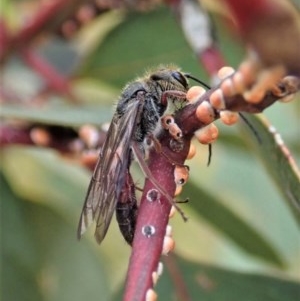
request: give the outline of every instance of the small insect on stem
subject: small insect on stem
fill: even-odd
[[[186,76],[175,67],[161,67],[130,83],[125,87],[120,96],[111,122],[92,177],[90,182],[80,218],[77,234],[79,238],[94,221],[96,224],[95,237],[98,243],[102,242],[106,234],[115,210],[120,229],[126,241],[131,245],[132,242],[136,219],[138,212],[135,194],[135,188],[130,175],[130,167],[132,160],[138,156],[138,163],[146,176],[151,178],[151,172],[147,169],[146,158],[149,137],[155,137],[155,131],[168,106],[168,100],[177,101],[183,100],[189,87]],[[175,141],[180,138],[180,130],[172,123],[171,131]],[[165,193],[163,188],[156,181],[156,189],[173,204],[173,199]],[[152,227],[143,229],[151,236]]]

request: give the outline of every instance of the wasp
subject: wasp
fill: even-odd
[[[96,223],[95,238],[99,244],[103,241],[115,210],[117,219],[122,235],[128,243],[132,244],[133,236],[138,209],[135,194],[135,187],[130,172],[130,166],[137,150],[140,156],[145,160],[150,137],[154,134],[157,127],[168,106],[168,99],[178,100],[178,93],[186,93],[189,87],[187,78],[187,74],[182,73],[177,67],[170,67],[161,67],[151,72],[147,72],[144,76],[130,83],[123,89],[116,106],[116,110],[109,127],[106,139],[102,148],[91,179],[89,184],[80,219],[77,233],[79,238],[94,221]],[[138,146],[134,153],[134,145]]]

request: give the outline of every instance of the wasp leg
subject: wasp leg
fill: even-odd
[[[183,200],[176,200],[174,201],[178,204],[188,203],[189,202],[189,198],[187,198]]]
[[[164,156],[172,165],[185,166],[184,164],[176,162],[176,161],[170,159],[162,150],[162,149],[161,145],[159,141],[153,134],[150,134],[146,137],[153,143],[154,149],[155,147],[156,152]],[[150,146],[150,143],[149,144]]]
[[[132,142],[132,149],[136,159],[137,160],[139,165],[145,176],[146,177],[150,180],[158,191],[169,201],[171,205],[173,205],[180,214],[184,221],[187,221],[187,218],[182,210],[177,204],[176,202],[165,190],[156,180],[153,176],[151,171],[147,165],[145,161],[138,145],[136,142]]]
[[[173,90],[167,90],[162,93],[161,99],[161,103],[166,106],[167,106],[168,102],[168,98],[179,100],[178,99],[186,100],[186,93],[181,91]]]

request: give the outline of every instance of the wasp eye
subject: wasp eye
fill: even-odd
[[[163,77],[157,74],[152,74],[150,78],[155,81],[159,81],[163,79]]]
[[[176,71],[172,73],[172,77],[177,80],[180,84],[187,89],[188,88],[188,84],[186,79],[180,72]]]

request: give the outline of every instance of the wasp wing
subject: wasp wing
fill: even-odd
[[[131,159],[131,146],[132,136],[136,127],[137,118],[142,107],[141,102],[137,101],[129,104],[125,114],[121,116],[115,114],[111,122],[106,138],[89,185],[82,212],[80,218],[78,229],[78,239],[82,235],[91,224],[96,221],[95,237],[98,243],[101,243],[105,236],[109,226],[119,196],[125,182],[126,175],[126,171],[129,167]]]

